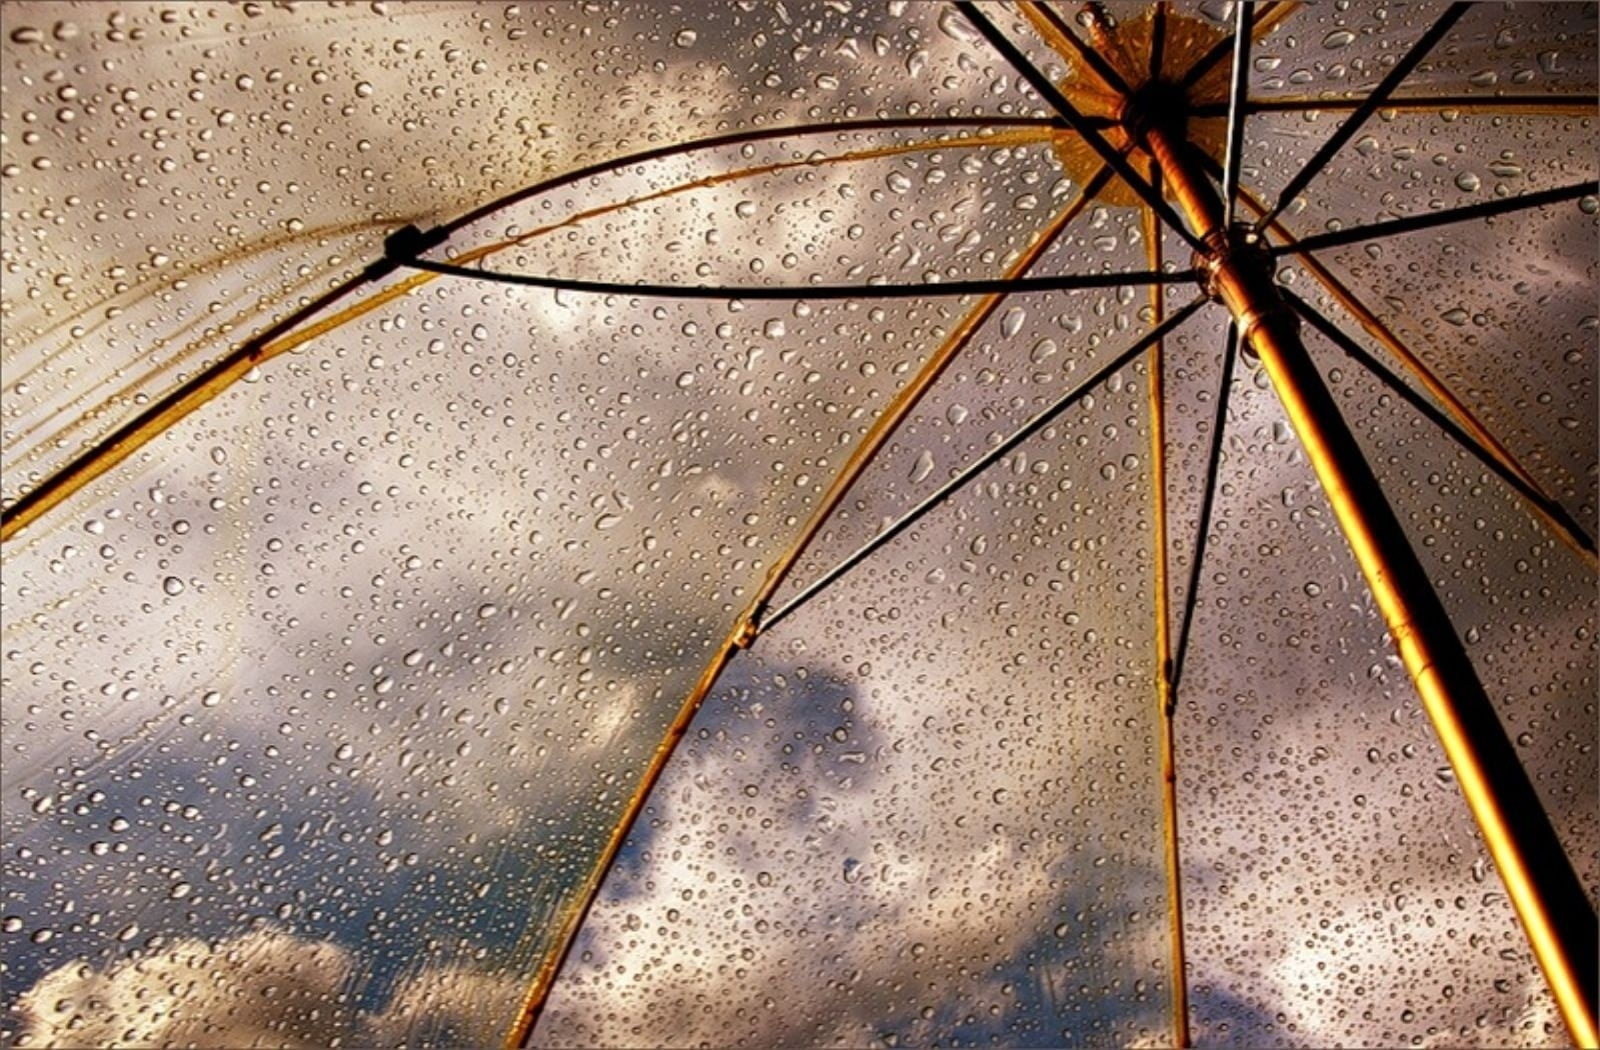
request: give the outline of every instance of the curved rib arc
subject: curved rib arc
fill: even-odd
[[[44,514],[123,461],[155,437],[222,392],[256,366],[362,316],[438,278],[426,272],[411,275],[307,328],[299,327],[374,279],[370,268],[245,341],[24,493],[0,511],[0,543],[9,541]],[[479,218],[524,199],[596,174],[652,159],[709,148],[777,138],[908,127],[1007,127],[1019,137],[1005,136],[1001,145],[1021,140],[1044,141],[1060,127],[1050,120],[970,118],[931,118],[926,120],[850,121],[741,132],[631,155],[549,180],[505,196],[468,214]],[[453,261],[468,264],[513,246],[535,234],[527,234],[465,251]],[[970,142],[980,147],[1001,135],[959,139],[938,139],[919,143],[926,150],[950,148]],[[626,201],[591,210],[533,232],[547,232],[582,219],[633,205]],[[918,144],[904,143],[878,149],[908,152]],[[467,222],[458,218],[440,229],[458,230]],[[681,193],[704,184],[704,179],[682,184]],[[731,172],[710,177],[728,181]],[[819,164],[818,157],[804,163]]]

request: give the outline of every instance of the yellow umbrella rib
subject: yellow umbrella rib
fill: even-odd
[[[1259,12],[1253,24],[1251,34],[1253,42],[1259,42],[1272,32],[1290,15],[1301,6],[1301,0],[1282,0],[1263,6],[1263,10]]]
[[[1191,1042],[1186,973],[1186,958],[1178,822],[1175,729],[1176,698],[1172,686],[1173,655],[1171,638],[1165,424],[1164,397],[1164,340],[1158,340],[1151,349],[1148,389],[1152,460],[1151,475],[1154,559],[1155,679],[1157,689],[1160,783],[1162,799],[1164,845],[1168,895],[1173,1045],[1187,1048]],[[1161,222],[1152,208],[1142,208],[1141,213],[1149,269],[1157,272],[1162,266]],[[1154,285],[1149,291],[1154,323],[1158,327],[1163,321],[1165,289]]]
[[[565,914],[553,948],[535,974],[504,1040],[508,1050],[526,1046],[567,954],[616,855],[677,744],[735,651],[749,645],[759,633],[759,620],[763,610],[861,474],[943,372],[1005,299],[1003,292],[984,295],[881,412],[841,468],[790,546],[776,559],[756,593],[688,695],[638,783],[611,836]],[[1024,275],[1093,198],[1093,192],[1080,192],[1038,235],[1004,274],[1007,280]]]
[[[49,510],[122,461],[262,363],[359,318],[438,278],[437,273],[417,272],[313,324],[252,350],[248,342],[219,360],[156,409],[92,447],[37,486],[50,488],[46,495],[6,519],[0,527],[0,542],[8,541]],[[450,258],[457,265],[468,264],[562,228],[673,195],[776,172],[953,148],[993,148],[1049,142],[1056,131],[1046,127],[1030,127],[968,138],[922,140],[842,153],[760,165],[699,178],[635,197],[593,208],[521,235],[487,244]]]

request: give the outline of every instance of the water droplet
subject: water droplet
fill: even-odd
[[[923,450],[918,454],[908,479],[913,482],[920,482],[926,479],[932,472],[934,468],[934,458],[929,450]]]
[[[1457,187],[1465,192],[1474,192],[1481,188],[1481,179],[1475,173],[1469,171],[1459,173],[1454,180]]]
[[[1322,43],[1325,48],[1332,50],[1342,49],[1352,43],[1355,39],[1355,34],[1345,29],[1337,29],[1327,34],[1324,38]]]
[[[162,587],[164,592],[170,596],[176,596],[181,594],[185,589],[185,584],[181,579],[175,576],[168,576],[163,580]]]
[[[686,28],[678,32],[674,38],[674,45],[681,48],[691,47],[697,40],[697,34],[695,30]]]
[[[959,43],[966,44],[974,43],[978,38],[976,31],[955,8],[946,5],[939,16],[938,25],[941,31],[946,35]]]

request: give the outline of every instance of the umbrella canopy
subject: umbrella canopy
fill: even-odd
[[[1600,858],[1595,726],[1597,9],[1586,5],[1096,5],[782,4],[5,5],[0,69],[4,240],[4,1015],[7,1045],[955,1044],[1550,1045],[1589,1037],[1534,909],[1591,932]],[[1384,586],[1409,572],[1422,583],[1414,631]],[[1504,727],[1484,788],[1462,762]],[[1380,489],[1391,517],[1379,529],[1349,505]],[[1345,490],[1327,471],[1355,456],[1371,466]],[[1354,438],[1313,405],[1323,385]],[[1483,821],[1512,796],[1509,832]]]

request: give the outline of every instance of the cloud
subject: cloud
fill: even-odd
[[[357,957],[348,949],[324,940],[302,938],[280,928],[266,927],[211,943],[191,937],[171,941],[135,959],[99,969],[80,961],[53,970],[20,996],[12,1013],[22,1022],[16,1045],[20,1048],[102,1046],[303,1047],[401,1045],[405,1044],[456,1045],[481,1041],[485,1017],[508,1018],[526,987],[521,975],[491,975],[480,966],[445,963],[428,964],[397,982],[383,1007],[364,1011],[359,1006],[363,975]]]
[[[17,1047],[74,1047],[94,1045],[178,1045],[244,1047],[318,1047],[330,1045],[326,1031],[338,1029],[337,1017],[353,1013],[344,992],[353,965],[349,951],[326,941],[303,941],[280,930],[266,928],[210,944],[193,938],[178,939],[144,956],[100,970],[77,962],[51,971],[18,999],[14,1012],[23,1019]]]

